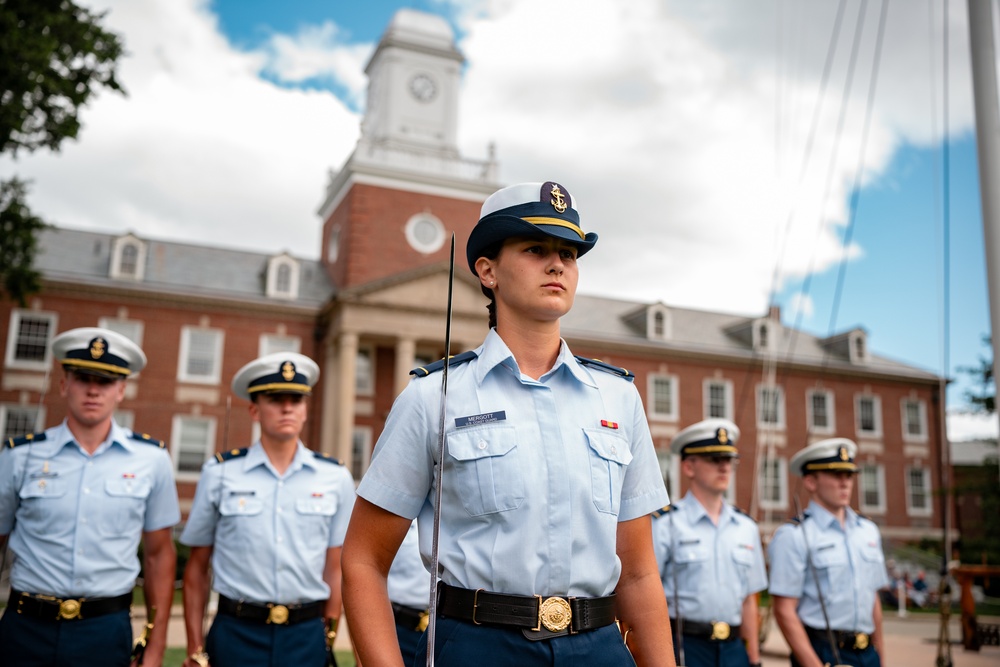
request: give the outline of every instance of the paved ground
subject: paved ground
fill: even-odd
[[[885,667],[935,667],[938,653],[937,642],[940,626],[938,617],[930,614],[911,614],[905,618],[900,618],[891,612],[886,617],[884,626],[886,645]],[[1000,663],[1000,647],[990,646],[982,648],[978,653],[965,651],[960,644],[961,631],[957,616],[952,616],[949,625],[949,636],[952,642],[951,655],[953,667],[997,667]],[[762,664],[766,667],[787,667],[789,652],[788,647],[776,626],[772,623],[762,650]],[[182,647],[186,645],[182,611],[179,605],[174,607],[168,637],[170,646]],[[338,634],[337,648],[350,649],[349,630],[343,626]],[[144,621],[140,616],[134,619],[137,633]],[[1000,623],[1000,619],[990,619],[990,622]]]

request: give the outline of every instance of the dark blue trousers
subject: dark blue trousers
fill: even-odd
[[[558,667],[635,667],[635,662],[625,646],[617,626],[613,624],[596,630],[539,641],[528,641],[520,630],[475,624],[452,619],[438,618],[435,633],[435,664],[445,667],[508,667],[512,665],[524,665]],[[412,663],[413,667],[420,667],[426,663],[427,635],[425,631],[420,639],[416,662]]]
[[[874,647],[870,645],[865,649],[860,651],[845,649],[839,651],[841,660],[840,664],[855,667],[881,667],[880,657]],[[822,662],[832,665],[838,664],[828,641],[810,638],[810,642]],[[792,667],[801,667],[794,655],[790,658]]]
[[[739,640],[722,642],[718,641],[713,641],[687,635],[683,636],[684,662],[680,661],[679,652],[681,647],[675,630],[673,638],[675,659],[678,666],[695,667],[749,667],[749,660],[743,642]]]
[[[132,630],[129,612],[125,610],[87,619],[67,621],[44,620],[17,614],[16,609],[8,608],[0,619],[0,664],[6,667],[64,667],[69,664],[75,667],[127,667],[130,661],[132,641]]]
[[[404,665],[412,665],[416,658],[421,637],[424,633],[401,625],[397,623],[395,627]]]
[[[319,618],[287,626],[260,623],[243,620],[219,613],[215,619],[207,636],[205,650],[208,654],[212,667],[326,667],[327,652],[323,619]]]

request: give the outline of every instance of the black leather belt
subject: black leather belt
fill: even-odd
[[[869,633],[840,630],[831,630],[832,634],[840,649],[856,651],[862,651],[867,649],[871,643],[871,637]],[[829,643],[829,636],[827,630],[808,626],[804,626],[809,639],[821,641],[827,644]]]
[[[520,628],[528,639],[542,639],[592,630],[607,626],[616,621],[616,600],[614,595],[590,598],[528,596],[503,594],[455,587],[441,583],[439,587],[438,612],[440,616],[481,624],[499,625]]]
[[[61,598],[54,596],[28,593],[11,589],[9,606],[16,600],[17,613],[37,619],[59,621],[67,621],[87,619],[129,609],[132,601],[132,593],[130,592],[111,598]]]
[[[711,641],[734,641],[740,639],[741,625],[732,626],[724,622],[702,622],[683,619],[680,624],[674,619],[670,620],[675,633],[679,624],[683,635]]]
[[[391,603],[396,624],[408,629],[419,632],[423,632],[427,627],[429,619],[428,611],[409,607],[395,603]]]
[[[676,635],[678,625],[682,626],[681,630],[685,637],[693,637],[707,641],[718,642],[733,642],[740,638],[740,625],[730,625],[722,621],[715,621],[708,623],[701,621],[690,621],[684,618],[679,625],[676,618],[671,618],[670,625]]]
[[[298,604],[256,603],[234,600],[220,594],[218,608],[219,613],[242,619],[261,623],[281,625],[291,625],[323,616],[326,604],[326,600]]]

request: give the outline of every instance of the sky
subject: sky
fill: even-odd
[[[557,180],[575,194],[585,229],[602,237],[582,268],[581,293],[759,317],[772,301],[782,306],[783,323],[822,336],[864,326],[873,352],[956,379],[949,393],[949,410],[961,413],[969,379],[960,369],[992,355],[982,338],[990,333],[965,1],[922,0],[888,3],[878,0],[629,0],[365,0],[77,0],[105,14],[105,25],[122,35],[128,52],[118,71],[128,96],[102,92],[83,112],[81,137],[56,152],[0,158],[0,178],[16,173],[33,181],[29,202],[35,212],[55,225],[171,240],[318,257],[322,222],[316,214],[330,170],[339,170],[358,139],[367,83],[363,68],[395,11],[404,6],[447,18],[465,59],[460,96],[459,148],[465,158],[484,159],[494,143],[501,183]],[[997,420],[955,415],[948,419],[951,439],[997,434]]]

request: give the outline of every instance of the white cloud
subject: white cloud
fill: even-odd
[[[949,410],[946,415],[947,431],[948,440],[952,442],[958,442],[986,440],[996,441],[1000,435],[1000,421],[997,414],[976,413],[954,410]]]

